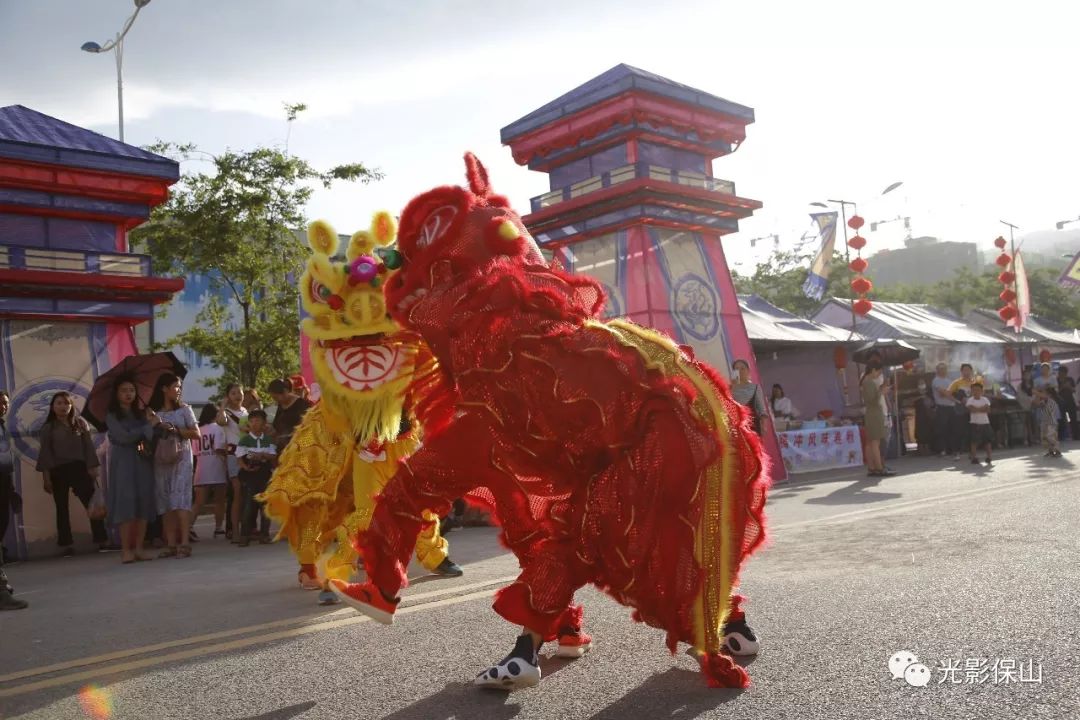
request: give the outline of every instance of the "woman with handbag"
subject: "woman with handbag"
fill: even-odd
[[[742,359],[738,359],[733,364],[733,369],[736,373],[736,377],[731,381],[731,390],[733,398],[739,403],[749,408],[751,415],[751,428],[761,437],[765,421],[770,417],[765,401],[764,394],[760,386],[750,380],[748,362]]]
[[[57,541],[65,558],[75,555],[69,513],[69,493],[74,493],[89,513],[100,473],[100,465],[93,442],[89,425],[76,414],[73,395],[61,390],[53,395],[47,417],[39,433],[40,447],[36,469],[43,474],[45,492],[53,496],[56,511]],[[103,519],[99,516],[90,520],[93,538],[101,553],[108,551],[108,539]]]
[[[107,516],[111,524],[119,527],[122,551],[122,563],[127,564],[152,559],[142,553],[147,524],[156,518],[154,476],[150,447],[156,422],[138,399],[136,385],[131,379],[118,378],[114,386],[106,418],[109,443],[108,483],[106,496]]]
[[[158,379],[150,399],[151,419],[158,418],[159,424],[155,434],[154,470],[158,513],[163,516],[163,529],[166,546],[158,557],[190,557],[192,548],[188,543],[191,519],[193,484],[193,455],[191,440],[199,438],[198,424],[191,407],[181,402],[182,382],[174,373],[164,373]]]

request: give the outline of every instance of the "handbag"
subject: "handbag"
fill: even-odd
[[[179,435],[171,432],[166,432],[155,439],[155,445],[153,455],[153,460],[156,465],[176,465],[180,460],[182,445]]]
[[[107,510],[103,488],[99,485],[97,485],[94,493],[87,507],[87,512],[90,519],[95,520],[104,519],[107,514]]]

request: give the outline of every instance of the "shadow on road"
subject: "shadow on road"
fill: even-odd
[[[871,490],[881,482],[882,478],[866,478],[855,482],[845,487],[839,488],[824,497],[806,499],[807,504],[839,505],[846,504],[859,504],[886,501],[901,497],[900,493],[875,492]]]
[[[255,716],[237,719],[240,720],[290,720],[299,716],[316,707],[316,701],[308,701]]]
[[[517,704],[507,704],[511,693],[495,690],[479,690],[470,683],[448,683],[441,691],[382,718],[382,720],[449,720],[453,718],[483,718],[487,720],[509,720],[520,713],[522,707]]]
[[[744,691],[739,689],[715,689],[706,687],[700,673],[679,668],[673,668],[665,672],[654,675],[642,684],[596,714],[589,720],[625,720],[629,718],[636,718],[692,720],[737,698]]]

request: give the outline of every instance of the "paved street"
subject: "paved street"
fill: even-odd
[[[770,718],[1080,718],[1080,538],[1080,449],[1073,444],[1062,460],[1043,459],[1041,453],[1005,455],[992,471],[935,459],[897,461],[898,477],[875,481],[853,472],[786,483],[774,490],[769,504],[772,544],[752,561],[744,579],[748,618],[762,638],[763,652],[747,666],[754,684],[748,691],[708,690],[689,656],[667,654],[661,632],[630,622],[629,612],[590,588],[580,594],[597,647],[582,661],[545,660],[541,687],[512,694],[476,691],[469,685],[474,674],[509,650],[515,631],[490,611],[490,594],[516,574],[516,563],[497,546],[493,529],[471,528],[449,534],[454,557],[467,571],[459,580],[416,576],[393,628],[378,627],[347,608],[317,608],[314,594],[297,589],[288,550],[283,544],[242,549],[204,539],[191,559],[120,566],[118,555],[97,555],[20,564],[9,569],[13,583],[32,608],[0,615],[0,717],[56,720],[93,717],[273,720],[339,718],[390,718],[394,720],[604,718]],[[898,650],[912,651],[933,675],[922,689],[890,676],[887,659]],[[78,691],[91,684],[111,706],[111,716],[79,706]],[[1010,662],[1041,673],[1041,682],[1022,682],[994,671]],[[941,667],[961,666],[955,685]],[[963,665],[971,660],[973,682],[964,682]],[[198,527],[205,539],[211,530],[204,519]]]

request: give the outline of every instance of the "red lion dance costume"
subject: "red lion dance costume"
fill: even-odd
[[[745,629],[733,633],[757,647],[733,593],[743,561],[764,541],[763,510],[767,481],[760,444],[720,375],[664,336],[624,321],[600,321],[605,296],[596,281],[549,265],[506,198],[492,193],[484,167],[470,154],[466,156],[469,187],[440,187],[411,200],[400,218],[399,247],[405,265],[385,286],[386,305],[396,321],[421,335],[438,360],[438,370],[413,381],[425,444],[403,463],[378,500],[370,526],[356,540],[370,579],[364,583],[332,583],[343,600],[384,623],[390,623],[426,508],[444,515],[453,499],[464,496],[491,506],[503,529],[501,539],[521,560],[521,577],[497,594],[493,609],[525,630],[510,656],[477,677],[476,684],[510,689],[537,684],[539,643],[559,639],[559,655],[580,656],[591,643],[581,629],[581,607],[572,605],[575,591],[591,582],[634,611],[633,618],[665,631],[669,650],[688,642],[711,686],[747,687],[748,675],[723,651],[733,623]]]

